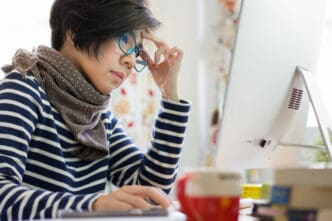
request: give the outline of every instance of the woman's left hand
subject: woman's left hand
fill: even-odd
[[[150,40],[156,45],[157,49],[155,53],[154,60],[147,54],[148,63],[148,67],[158,87],[160,88],[163,98],[175,101],[179,101],[178,88],[178,78],[181,64],[183,56],[183,51],[176,47],[171,48],[164,42],[160,40],[150,32],[145,31],[141,33],[143,39]],[[164,60],[160,62],[161,57],[163,54]]]

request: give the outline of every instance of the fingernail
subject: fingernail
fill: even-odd
[[[168,212],[172,212],[177,211],[176,207],[172,204],[167,208]]]

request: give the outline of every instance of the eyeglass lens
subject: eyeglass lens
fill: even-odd
[[[123,53],[124,53],[127,55],[132,54],[130,53],[135,53],[136,61],[135,70],[139,72],[143,70],[147,64],[147,56],[144,51],[137,47],[134,33],[130,34],[131,33],[126,33],[122,35],[121,35],[119,39],[119,46]]]

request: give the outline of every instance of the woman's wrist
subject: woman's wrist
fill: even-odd
[[[104,199],[106,195],[104,194],[100,194],[93,202],[91,207],[92,211],[97,211],[101,210],[102,206],[101,203],[102,205],[103,197]]]
[[[180,100],[178,90],[176,86],[174,89],[168,90],[161,90],[162,97],[163,99],[177,102]]]
[[[177,94],[173,94],[167,95],[163,94],[162,97],[163,99],[177,102],[180,100],[179,97],[180,96],[176,93]]]

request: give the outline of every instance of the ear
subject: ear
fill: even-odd
[[[72,46],[74,46],[74,40],[73,42],[74,36],[73,32],[69,30],[69,31],[66,32],[65,37],[65,41],[71,45]]]

